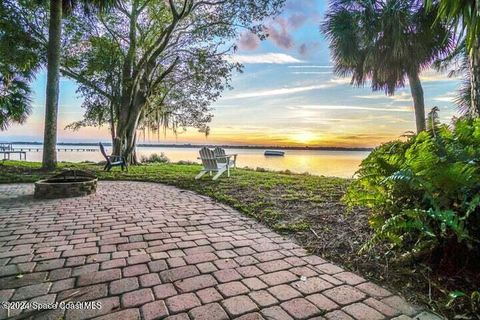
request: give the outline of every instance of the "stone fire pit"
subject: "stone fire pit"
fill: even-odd
[[[37,181],[35,184],[35,188],[34,197],[36,198],[49,199],[85,196],[96,192],[97,178],[93,174],[80,170],[66,170],[63,172],[44,180]]]

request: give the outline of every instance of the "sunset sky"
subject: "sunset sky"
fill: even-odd
[[[234,89],[226,92],[213,106],[214,119],[210,125],[212,134],[207,138],[192,128],[176,137],[169,135],[159,141],[152,137],[151,142],[170,143],[187,143],[287,145],[336,146],[375,146],[382,142],[396,138],[415,127],[411,95],[408,87],[400,90],[393,96],[387,97],[381,92],[372,92],[368,87],[358,88],[350,86],[348,78],[338,78],[333,74],[327,42],[319,31],[319,26],[328,2],[324,0],[288,0],[283,14],[273,21],[267,22],[270,38],[263,42],[244,32],[238,42],[239,50],[233,58],[245,65],[244,74],[235,74],[232,85]],[[109,141],[108,128],[86,128],[76,132],[63,129],[65,125],[81,118],[83,111],[80,107],[81,101],[77,96],[75,82],[62,78],[60,104],[58,141],[63,142],[86,142]],[[41,72],[33,85],[33,113],[25,125],[13,125],[7,132],[0,132],[0,141],[42,141],[46,75]],[[422,76],[426,107],[439,106],[441,120],[447,122],[457,111],[452,101],[460,81],[427,70]]]

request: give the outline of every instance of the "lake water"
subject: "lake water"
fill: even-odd
[[[226,148],[227,154],[238,154],[237,161],[237,166],[255,168],[260,167],[273,170],[288,170],[298,173],[303,173],[307,172],[312,174],[319,175],[345,177],[352,177],[361,162],[369,153],[368,151],[334,151],[312,150],[285,150],[285,156],[281,157],[265,157],[263,149],[246,149]],[[199,162],[198,158],[198,148],[151,147],[137,147],[137,154],[147,156],[154,153],[159,154],[163,152],[172,162],[183,161]],[[57,153],[58,161],[67,161],[71,162],[92,161],[98,162],[104,160],[100,151],[91,152],[67,151],[61,151]],[[27,161],[41,161],[42,157],[42,152],[35,152],[27,152]],[[59,146],[59,148],[78,149],[86,148],[93,149],[99,149],[94,146]],[[38,145],[14,145],[14,148],[42,148]],[[11,159],[17,159],[19,155],[11,155]],[[107,153],[112,149],[107,147]]]

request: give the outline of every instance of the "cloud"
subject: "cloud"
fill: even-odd
[[[394,95],[376,94],[357,96],[355,96],[355,98],[366,99],[386,99],[391,100],[397,102],[410,102],[412,101],[412,97],[410,93],[404,92],[399,92]]]
[[[258,36],[250,31],[246,31],[241,34],[239,40],[237,44],[239,49],[244,50],[254,50],[258,48],[260,44],[260,40]]]
[[[293,66],[288,66],[288,68],[307,68],[318,69],[316,68],[325,69],[329,69],[333,68],[333,66],[325,65],[291,65]]]
[[[332,74],[332,72],[330,71],[294,71],[290,73],[294,74]]]
[[[304,43],[299,46],[298,51],[302,56],[308,55],[312,49],[318,48],[319,44],[318,42],[312,42],[310,43]]]
[[[289,55],[281,53],[267,53],[263,54],[244,55],[236,54],[226,57],[231,62],[235,62],[243,64],[285,64],[298,63],[302,63],[302,61]]]
[[[285,88],[275,89],[260,91],[241,93],[234,95],[230,97],[226,97],[223,99],[233,99],[248,98],[259,97],[272,96],[292,94],[302,92],[327,88],[331,86],[325,84],[323,85],[317,85],[297,87]]]
[[[432,99],[435,101],[446,102],[454,103],[455,101],[456,96],[457,98],[458,93],[454,91],[450,91],[443,95],[438,96]]]
[[[272,24],[266,27],[266,30],[268,35],[268,39],[272,41],[276,45],[281,48],[286,49],[290,49],[294,47],[294,41],[289,29],[289,25],[288,21],[281,17],[277,17]]]
[[[378,108],[372,107],[354,106],[335,105],[305,105],[301,106],[286,107],[289,109],[294,110],[362,110],[373,111],[396,112],[411,112],[412,108],[407,106],[403,107],[382,108],[382,107]]]
[[[306,14],[299,12],[294,12],[288,19],[288,23],[293,29],[297,29],[301,27],[308,19],[308,17]]]

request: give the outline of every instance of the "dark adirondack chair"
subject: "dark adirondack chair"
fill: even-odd
[[[128,165],[124,157],[123,156],[115,155],[107,155],[105,148],[102,143],[99,143],[101,154],[105,157],[106,161],[105,165],[104,170],[109,171],[110,171],[112,167],[119,166],[121,166],[122,172],[125,168],[126,169],[128,173]]]

